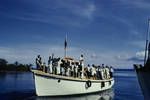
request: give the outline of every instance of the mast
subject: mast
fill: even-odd
[[[146,64],[147,54],[148,45],[149,41],[149,30],[150,32],[149,28],[150,24],[149,26],[150,19],[148,19],[148,26],[146,38],[145,53],[144,62],[144,66]]]

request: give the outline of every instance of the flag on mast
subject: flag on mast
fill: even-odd
[[[67,34],[65,40],[64,44],[64,48],[67,49]]]
[[[66,35],[64,44],[64,48],[65,52],[64,57],[66,57],[67,53],[66,55],[67,47],[67,35]]]

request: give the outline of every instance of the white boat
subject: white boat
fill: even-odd
[[[53,58],[54,55],[52,54],[53,55],[49,57],[49,63],[47,68],[49,72],[45,71],[46,67],[43,67],[40,55],[39,54],[36,60],[37,68],[37,69],[39,68],[39,70],[32,70],[34,76],[36,93],[37,96],[56,96],[73,95],[78,95],[91,93],[103,91],[111,88],[114,84],[114,78],[112,77],[107,77],[100,79],[99,80],[94,77],[93,78],[88,76],[88,78],[86,77],[84,77],[84,75],[87,70],[85,70],[83,55],[81,55],[79,62],[74,60],[73,58],[67,57],[66,56],[66,51],[67,43],[65,39],[65,57],[62,59],[58,58],[58,59]],[[79,70],[78,72],[76,71],[75,71],[72,73],[80,73],[80,75],[78,74],[77,77],[74,75],[75,76],[74,78],[72,74],[70,74],[71,71],[68,71],[67,75],[65,71],[61,71],[67,68],[69,70],[70,65],[71,66],[75,66],[77,67],[72,67],[71,69],[75,68]],[[96,73],[96,67],[95,69],[93,65],[94,72]],[[80,66],[77,64],[80,63]],[[103,76],[103,75],[104,74],[100,75]],[[107,71],[109,74],[108,70]],[[40,68],[38,67],[40,66]],[[112,70],[111,72],[113,72]],[[63,73],[65,72],[65,74]],[[97,75],[99,75],[98,73]]]
[[[32,70],[33,74],[34,74],[35,82],[36,95],[39,96],[58,96],[71,95],[84,94],[98,92],[106,90],[112,88],[112,87],[114,84],[114,78],[109,79],[105,80],[98,80],[86,79],[82,79],[70,77],[57,75],[47,73],[37,70]]]

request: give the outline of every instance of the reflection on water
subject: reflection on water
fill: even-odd
[[[57,97],[37,97],[27,98],[30,100],[113,100],[114,96],[114,90],[113,89],[109,89],[111,90],[107,90],[99,93],[84,95],[76,96],[71,96]]]

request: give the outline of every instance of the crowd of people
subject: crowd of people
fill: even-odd
[[[78,78],[84,78],[89,79],[100,80],[109,79],[113,77],[113,73],[114,71],[112,66],[108,67],[110,66],[104,66],[104,64],[100,65],[96,65],[92,64],[90,67],[89,63],[86,67],[84,64],[84,62],[83,55],[80,56],[80,60],[79,61],[75,61],[71,58],[67,58],[67,57],[63,59],[58,58],[54,58],[54,55],[50,56],[48,60],[48,64],[47,66],[45,62],[42,62],[42,59],[40,55],[38,55],[36,59],[36,65],[38,70],[42,70],[42,71],[47,73],[59,75],[71,77]]]

